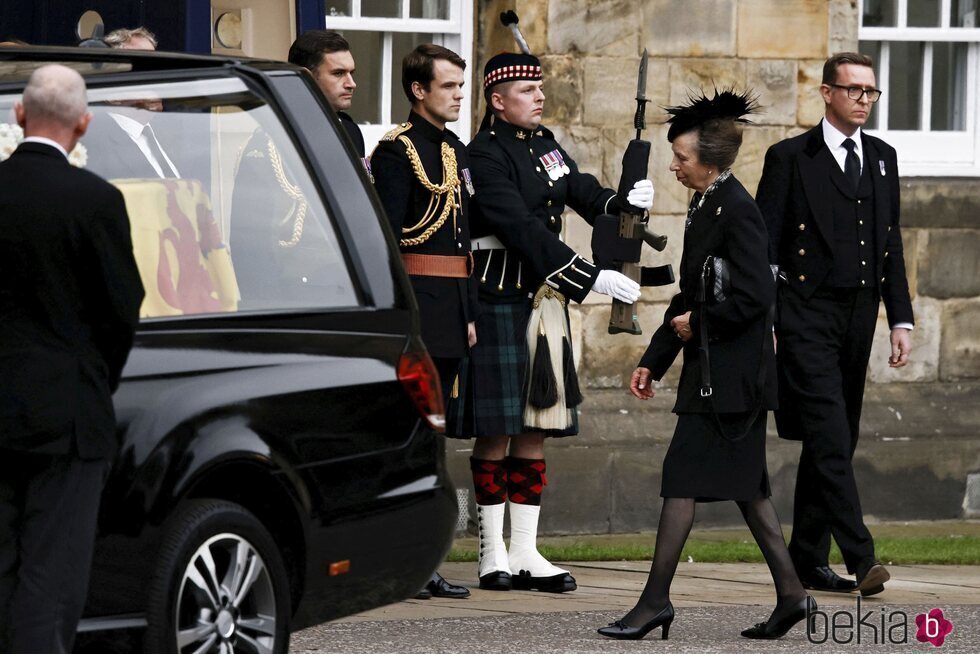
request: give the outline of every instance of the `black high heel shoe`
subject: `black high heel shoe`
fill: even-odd
[[[752,627],[741,632],[742,636],[751,639],[777,639],[782,637],[794,626],[802,620],[806,619],[807,615],[817,610],[817,604],[811,596],[807,595],[804,599],[799,602],[792,612],[775,621],[770,620],[764,623],[759,623]]]
[[[658,626],[662,627],[662,640],[667,640],[670,626],[674,618],[674,612],[672,604],[668,603],[652,620],[639,627],[631,627],[618,620],[596,631],[601,635],[616,639],[625,639],[636,640],[641,639]]]

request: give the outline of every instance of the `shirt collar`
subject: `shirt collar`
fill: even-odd
[[[23,138],[22,143],[38,143],[50,146],[58,150],[67,160],[68,154],[62,145],[48,138],[39,136],[31,136]]]
[[[850,138],[855,141],[857,147],[857,151],[861,152],[861,128],[859,127],[854,134],[849,137],[844,134],[836,128],[825,119],[822,119],[822,128],[824,141],[831,150],[841,148],[845,139]]]
[[[120,114],[110,112],[108,114],[129,137],[134,141],[140,138],[146,125],[127,116]]]
[[[411,110],[408,120],[419,134],[433,142],[438,143],[444,140],[445,130],[439,128],[420,115]]]

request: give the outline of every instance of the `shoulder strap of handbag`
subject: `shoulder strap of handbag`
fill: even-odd
[[[700,278],[697,299],[700,304],[700,321],[699,330],[700,334],[699,357],[701,373],[701,384],[700,393],[706,400],[722,437],[731,442],[738,442],[746,437],[765,403],[765,384],[767,373],[766,346],[765,335],[762,340],[756,385],[758,401],[743,426],[733,438],[728,436],[713,404],[713,389],[711,383],[709,342],[705,310],[707,303],[709,281],[710,259],[705,262]],[[767,312],[765,334],[771,334],[774,320],[775,305],[772,305]]]

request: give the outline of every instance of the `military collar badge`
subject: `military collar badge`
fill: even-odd
[[[463,168],[461,172],[462,174],[464,183],[468,193],[471,197],[475,196],[475,189],[472,182],[471,174],[469,168]]]
[[[554,181],[565,175],[570,173],[570,169],[564,160],[559,150],[557,149],[543,155],[539,158],[545,169],[550,179]]]

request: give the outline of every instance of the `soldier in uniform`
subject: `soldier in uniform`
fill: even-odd
[[[475,282],[472,277],[468,212],[473,189],[465,147],[455,134],[446,129],[446,124],[459,119],[466,62],[451,50],[432,44],[422,44],[404,58],[402,70],[403,89],[412,106],[408,119],[383,137],[370,159],[377,191],[399,242],[404,264],[411,280],[419,308],[422,338],[439,372],[444,397],[449,401],[460,361],[476,341],[475,320],[477,309]],[[436,572],[423,590],[437,597],[463,598],[470,596],[467,588],[450,584]]]
[[[560,236],[566,203],[591,223],[598,214],[618,212],[623,201],[645,209],[652,207],[653,187],[649,180],[640,181],[627,198],[617,198],[614,190],[602,187],[595,177],[581,172],[546,127],[540,126],[544,99],[540,61],[532,55],[504,53],[490,59],[484,69],[484,93],[488,110],[481,129],[468,148],[476,191],[472,223],[474,256],[480,307],[476,328],[481,338],[471,351],[470,386],[473,410],[469,426],[476,439],[471,460],[480,530],[480,588],[497,590],[528,589],[559,593],[576,589],[574,577],[550,563],[536,550],[536,535],[545,476],[544,437],[577,434],[576,405],[581,401],[571,354],[566,301],[582,302],[591,289],[631,304],[640,296],[639,285],[616,271],[602,270],[563,243]],[[511,551],[505,549],[502,532],[505,504],[510,499]]]
[[[326,101],[336,113],[342,125],[349,136],[360,158],[365,158],[365,145],[360,129],[346,110],[350,109],[356,84],[354,80],[355,63],[351,53],[349,43],[338,32],[323,30],[308,30],[299,36],[291,46],[288,55],[288,62],[308,69],[316,81]]]

